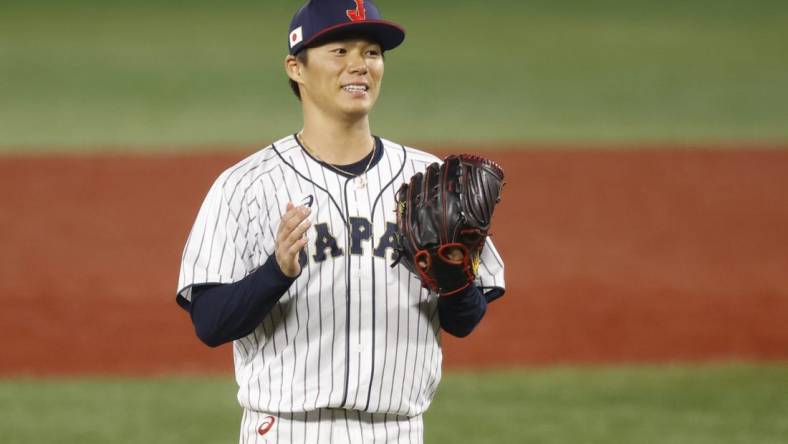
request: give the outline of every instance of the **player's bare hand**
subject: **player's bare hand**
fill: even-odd
[[[301,271],[301,266],[299,263],[299,252],[306,246],[307,240],[305,233],[312,223],[307,219],[312,209],[302,206],[295,207],[292,203],[288,203],[286,211],[282,218],[277,231],[276,248],[275,254],[277,263],[284,274],[289,277],[295,277],[299,275]]]

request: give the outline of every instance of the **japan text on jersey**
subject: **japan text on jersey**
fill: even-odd
[[[301,257],[303,272],[260,325],[249,335],[233,343],[239,403],[245,408],[265,412],[305,412],[327,407],[413,416],[427,410],[441,375],[440,323],[437,314],[437,296],[422,288],[418,278],[400,265],[391,268],[395,223],[394,194],[403,182],[438,159],[430,154],[376,138],[380,150],[368,171],[364,188],[355,187],[352,177],[326,167],[310,156],[291,135],[256,153],[225,171],[216,181],[204,201],[185,247],[179,281],[179,297],[190,300],[190,286],[208,283],[234,283],[262,265],[274,252],[276,231],[288,202],[310,204],[313,225],[307,232],[308,243]],[[504,287],[503,262],[489,238],[483,251],[476,284],[483,288]]]

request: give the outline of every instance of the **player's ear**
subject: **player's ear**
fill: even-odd
[[[298,83],[301,78],[301,66],[296,57],[292,55],[287,55],[284,60],[284,65],[287,76],[293,81]]]

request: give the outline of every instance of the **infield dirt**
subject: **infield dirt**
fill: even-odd
[[[639,150],[530,149],[484,152],[504,166],[508,181],[494,219],[493,237],[506,263],[507,295],[491,305],[480,327],[466,340],[444,337],[446,367],[502,366],[535,364],[788,359],[788,150],[675,148]],[[0,157],[0,323],[1,375],[24,374],[223,372],[231,370],[230,347],[208,349],[196,340],[187,314],[174,303],[181,250],[197,210],[212,181],[224,169],[249,153],[226,154]]]

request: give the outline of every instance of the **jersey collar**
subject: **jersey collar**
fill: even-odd
[[[311,154],[301,143],[294,133],[293,138],[305,154],[323,167],[336,174],[348,178],[352,178],[363,173],[369,163],[368,171],[373,169],[383,156],[384,146],[381,139],[377,136],[373,136],[375,146],[374,157],[370,164],[370,157],[374,154],[371,152],[360,160],[351,164],[342,165],[338,164],[332,164],[337,168],[348,173],[343,173],[331,167],[328,163],[318,159]]]

